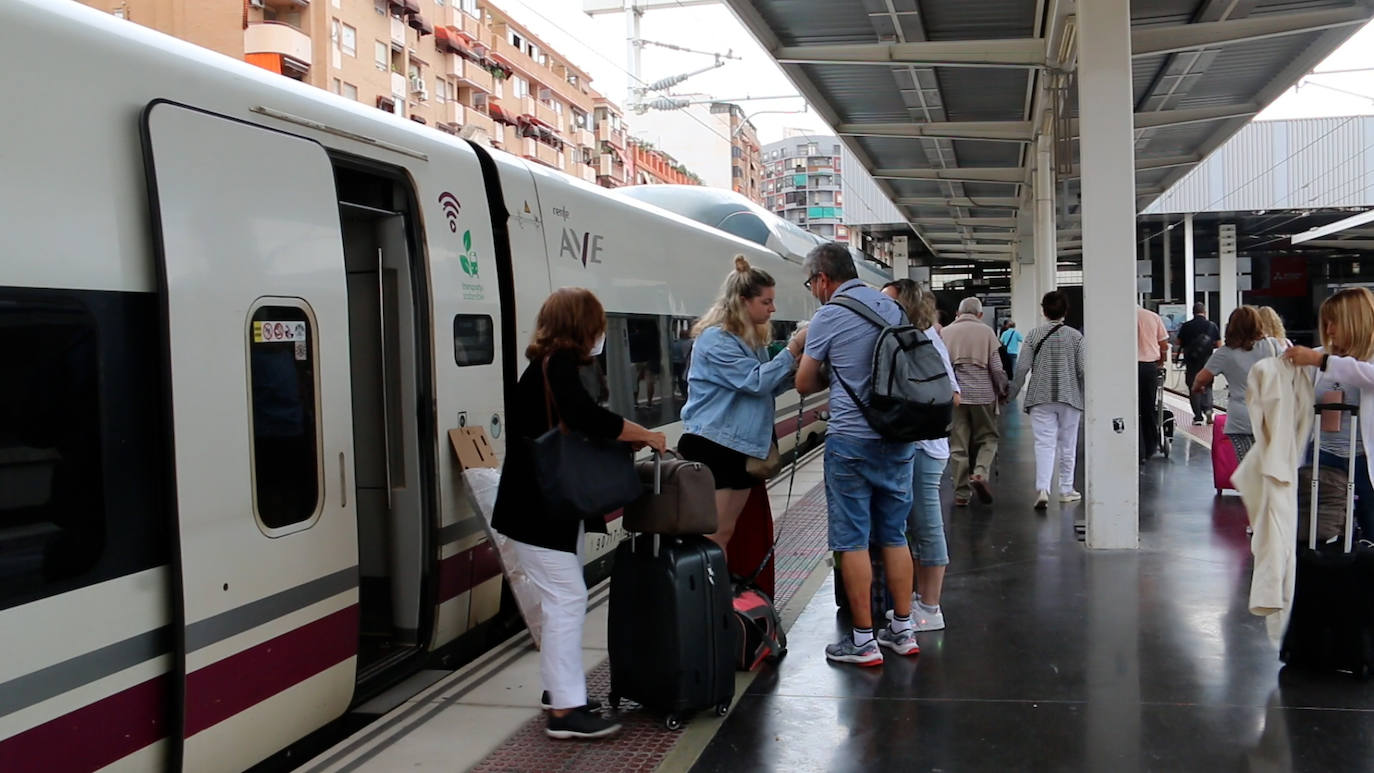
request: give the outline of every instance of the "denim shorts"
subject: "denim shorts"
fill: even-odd
[[[907,544],[905,530],[912,503],[912,469],[916,448],[914,443],[907,443],[829,435],[826,439],[824,456],[828,519],[829,546],[832,551],[847,552],[867,550],[871,540],[883,547],[901,547]]]

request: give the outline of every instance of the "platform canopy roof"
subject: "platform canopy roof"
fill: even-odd
[[[907,216],[928,249],[941,259],[1010,260],[1031,237],[1031,180],[1037,134],[1053,129],[1059,200],[1058,239],[1061,262],[1080,254],[1075,70],[1075,3],[1070,0],[724,0]],[[1374,0],[1137,0],[1131,4],[1137,207],[1149,204],[1374,16]]]

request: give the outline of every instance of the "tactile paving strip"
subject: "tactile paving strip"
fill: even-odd
[[[542,715],[529,721],[473,769],[474,773],[645,773],[655,770],[680,738],[682,731],[665,730],[660,717],[640,710],[637,704],[625,700],[616,715],[623,728],[614,738],[590,742],[550,740],[544,733],[545,719]],[[794,503],[783,517],[776,519],[775,529],[780,537],[776,554],[776,604],[780,610],[791,600],[826,552],[826,503],[823,485],[817,485]],[[604,699],[609,691],[609,661],[602,661],[587,676],[588,694]]]

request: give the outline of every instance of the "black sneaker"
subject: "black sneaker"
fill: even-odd
[[[600,701],[593,699],[589,699],[588,703],[579,708],[580,710],[594,713],[598,712],[602,709],[603,705]],[[542,692],[540,702],[541,707],[545,710],[550,710],[553,708],[548,690]]]
[[[561,717],[550,714],[547,720],[546,733],[549,737],[557,739],[596,739],[613,735],[621,729],[621,725],[606,719],[596,714],[577,709]]]

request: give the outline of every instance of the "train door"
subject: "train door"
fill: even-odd
[[[361,620],[359,683],[381,675],[417,651],[433,616],[423,601],[432,563],[428,558],[433,523],[434,416],[429,353],[432,349],[428,304],[416,300],[428,297],[427,275],[415,218],[416,206],[408,180],[395,169],[340,157],[335,168],[346,270],[355,462],[354,467],[358,525]]]
[[[359,624],[356,498],[351,486],[353,443],[350,391],[349,310],[333,169],[324,148],[312,141],[160,100],[144,111],[143,136],[159,259],[173,444],[175,522],[172,754],[183,771],[241,770],[342,714],[353,694]]]

